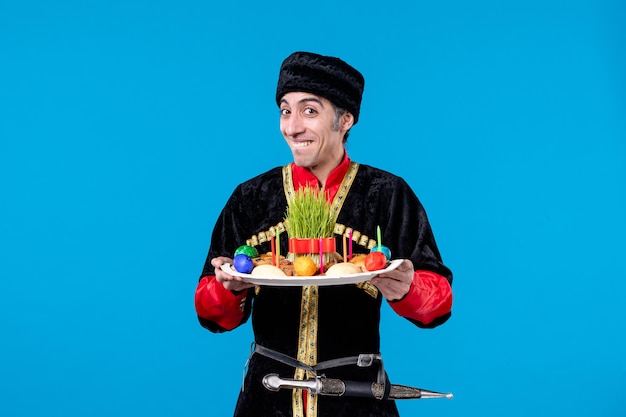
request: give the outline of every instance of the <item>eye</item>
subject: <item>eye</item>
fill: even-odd
[[[282,116],[290,114],[290,110],[286,109],[280,109],[280,115]]]
[[[304,114],[307,115],[313,115],[317,113],[317,111],[313,108],[308,107],[304,109]]]

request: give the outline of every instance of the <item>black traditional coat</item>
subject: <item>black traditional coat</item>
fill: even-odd
[[[318,362],[365,353],[380,353],[379,321],[382,297],[377,288],[368,283],[337,286],[276,287],[262,286],[250,289],[243,303],[244,314],[239,324],[246,322],[251,316],[255,342],[312,365]],[[383,232],[382,241],[391,250],[393,259],[406,258],[412,261],[416,270],[428,270],[444,276],[451,284],[452,274],[442,262],[425,212],[417,197],[402,178],[372,167],[353,163],[334,201],[340,208],[337,219],[337,249],[342,246],[342,235],[348,227],[353,230],[354,252],[366,253],[375,243],[377,225]],[[277,167],[238,186],[228,201],[217,221],[202,277],[215,275],[210,259],[220,256],[232,257],[235,249],[243,244],[257,244],[261,253],[269,251],[267,237],[284,219],[287,206],[287,194],[292,190],[290,168]],[[235,410],[235,417],[270,416],[304,416],[303,393],[298,390],[267,391],[260,381],[268,373],[278,373],[281,377],[303,379],[306,373],[256,353],[251,357],[247,374]],[[398,416],[394,401],[343,397],[338,398],[308,395],[306,403],[309,417],[335,417]],[[345,366],[324,371],[325,376],[351,380],[376,381],[378,367]],[[200,323],[214,333],[227,330],[212,321],[199,317]],[[426,325],[410,318],[419,327],[433,327],[443,323],[449,316],[449,312]],[[280,233],[281,253],[287,253],[287,235]]]

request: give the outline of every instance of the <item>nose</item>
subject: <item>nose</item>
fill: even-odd
[[[281,119],[281,123],[285,135],[293,137],[305,131],[304,125],[300,116],[295,112],[286,117]]]

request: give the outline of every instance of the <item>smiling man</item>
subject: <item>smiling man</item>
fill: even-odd
[[[215,225],[206,262],[196,289],[195,306],[201,325],[215,333],[233,330],[252,317],[255,347],[235,410],[235,417],[266,416],[322,417],[331,416],[398,416],[396,405],[385,393],[382,397],[353,395],[337,397],[318,395],[297,387],[274,392],[263,385],[263,377],[272,374],[299,381],[322,375],[331,378],[390,386],[381,359],[379,329],[381,304],[385,299],[397,314],[422,328],[432,328],[444,323],[452,313],[452,274],[442,261],[424,209],[409,185],[401,178],[385,171],[350,160],[344,147],[350,130],[358,122],[364,83],[361,73],[340,59],[306,52],[296,52],[285,59],[280,70],[276,98],[280,111],[280,129],[293,154],[293,162],[273,169],[239,185],[228,200]],[[355,253],[366,253],[378,244],[374,238],[378,226],[384,231],[382,238],[395,259],[403,260],[397,268],[356,284],[329,286],[256,286],[223,271],[220,266],[231,262],[234,251],[243,244],[256,246],[261,254],[270,251],[270,237],[280,230],[290,195],[305,185],[322,189],[336,214],[335,237],[338,248],[343,237],[352,236]],[[282,253],[288,253],[287,233],[281,233],[279,243]]]
[[[339,112],[330,101],[322,97],[314,96],[309,93],[295,92],[288,92],[280,100],[280,108],[281,114],[280,125],[281,131],[291,149],[295,165],[307,169],[319,180],[321,184],[325,183],[330,172],[339,165],[344,155],[343,137],[353,124],[354,117],[347,111]]]

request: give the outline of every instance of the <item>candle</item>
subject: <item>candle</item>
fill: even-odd
[[[276,266],[278,267],[280,264],[280,231],[277,227],[276,232]]]
[[[343,235],[343,261],[346,262],[348,261],[347,256],[347,240],[345,232]]]
[[[349,259],[351,260],[353,255],[352,248],[353,239],[352,236],[353,232],[351,228],[349,231]]]
[[[319,248],[320,266],[320,274],[322,274],[324,273],[324,269],[323,250],[323,239],[321,236],[319,239]]]
[[[379,251],[380,251],[382,244],[381,233],[380,226],[377,226],[377,233],[378,247]]]
[[[276,265],[276,261],[275,244],[275,240],[274,236],[271,236],[270,238],[271,248],[272,264],[275,265]]]

